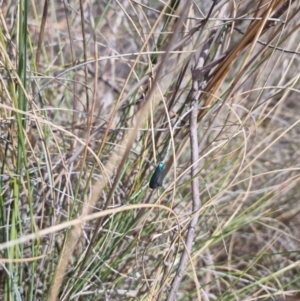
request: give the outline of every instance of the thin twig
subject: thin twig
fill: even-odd
[[[183,251],[177,271],[172,283],[171,288],[168,294],[167,301],[172,301],[176,299],[176,295],[183,277],[185,268],[190,257],[189,254],[191,252],[195,234],[195,228],[198,222],[199,216],[198,212],[201,206],[201,203],[199,191],[199,173],[200,169],[198,161],[199,159],[199,151],[197,131],[198,103],[198,99],[200,98],[203,86],[207,84],[205,80],[208,77],[209,71],[205,74],[201,88],[199,83],[200,79],[194,71],[201,69],[204,65],[205,59],[207,58],[209,49],[214,39],[216,32],[217,31],[213,29],[210,34],[210,37],[204,45],[196,61],[196,65],[192,71],[193,83],[192,89],[190,93],[191,100],[190,115],[190,132],[191,154],[191,159],[192,197],[193,201],[192,208],[192,212],[194,215],[191,219],[187,233],[185,248]],[[207,16],[208,19],[216,2],[214,2],[212,7]]]

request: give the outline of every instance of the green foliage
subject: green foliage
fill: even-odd
[[[0,37],[2,70],[1,74],[0,217],[1,290],[0,300],[165,300],[178,268],[192,216],[199,214],[193,245],[176,300],[197,300],[199,290],[203,300],[264,300],[272,295],[283,296],[295,294],[299,288],[299,218],[298,153],[299,135],[298,98],[299,88],[297,52],[299,31],[295,4],[272,1],[262,6],[254,1],[232,5],[216,6],[208,21],[204,17],[210,9],[200,1],[137,2],[131,1],[46,1],[42,5],[25,0],[1,6],[3,16]],[[195,77],[200,86],[198,124],[199,162],[191,162],[189,112]],[[201,205],[199,212],[192,212],[193,201],[191,168],[198,163]],[[208,44],[202,70],[197,64],[201,51]]]

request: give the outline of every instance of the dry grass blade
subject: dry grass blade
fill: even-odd
[[[300,25],[298,0],[247,1],[135,1],[130,0],[86,1],[59,1],[47,0],[41,2],[25,1],[4,1],[1,6],[0,56],[1,60],[0,87],[0,256],[0,300],[36,301],[53,300],[223,300],[299,300],[300,223],[299,180],[299,81]],[[164,165],[164,174],[157,173],[157,180],[149,190],[150,178],[161,161]]]

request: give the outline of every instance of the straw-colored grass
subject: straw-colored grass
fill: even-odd
[[[300,265],[299,218],[299,93],[299,3],[295,1],[178,1],[24,1],[5,1],[1,6],[1,30],[0,34],[1,74],[0,215],[1,228],[0,253],[0,300],[216,300],[299,300]],[[153,190],[149,188],[150,177],[161,160],[165,165],[163,186]]]

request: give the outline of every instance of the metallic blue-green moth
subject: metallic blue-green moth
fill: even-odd
[[[160,162],[154,172],[154,173],[151,178],[149,185],[150,188],[152,189],[159,188],[157,187],[162,186],[162,184],[164,176],[164,168],[165,166],[163,162]]]

